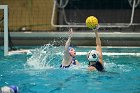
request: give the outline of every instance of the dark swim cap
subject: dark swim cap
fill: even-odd
[[[18,87],[14,85],[11,85],[10,87],[14,93],[19,93]]]

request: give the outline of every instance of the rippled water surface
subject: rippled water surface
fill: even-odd
[[[99,72],[97,71],[91,72],[87,70],[88,63],[86,58],[86,54],[84,54],[93,48],[85,47],[75,47],[77,52],[77,60],[82,64],[78,67],[72,67],[68,69],[62,69],[58,67],[60,66],[62,59],[63,51],[63,47],[57,47],[50,45],[44,45],[46,46],[34,47],[31,50],[31,54],[15,54],[4,57],[3,55],[3,51],[0,51],[0,87],[7,85],[15,85],[19,86],[20,93],[139,93],[140,91],[140,86],[139,88],[140,82],[140,57],[139,52],[140,54],[140,48],[103,48],[103,52],[104,56],[103,55],[104,64],[106,72]]]

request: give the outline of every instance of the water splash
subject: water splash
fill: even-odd
[[[116,72],[120,72],[118,73],[123,72],[129,72],[133,69],[132,68],[126,65],[121,64],[117,64],[110,62],[111,63],[106,63],[105,61],[104,66],[106,71],[113,72],[111,71]]]
[[[36,69],[44,69],[51,68],[55,67],[50,65],[57,63],[55,62],[56,60],[57,57],[58,59],[58,55],[55,55],[59,52],[63,52],[62,51],[61,49],[63,48],[57,47],[56,47],[50,44],[47,44],[39,48],[34,49],[33,53],[32,51],[32,56],[31,57],[27,59],[27,64],[28,66],[33,68]],[[59,56],[59,60],[56,61],[59,61],[61,60],[61,56]]]

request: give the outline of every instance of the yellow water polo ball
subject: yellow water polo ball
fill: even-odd
[[[88,18],[87,16],[86,22],[86,26],[89,28],[93,29],[97,26],[95,25],[98,25],[98,19],[97,18],[93,16],[89,16]]]

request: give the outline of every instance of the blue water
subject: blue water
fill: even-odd
[[[32,52],[33,53],[28,55],[26,54],[20,54],[12,55],[4,57],[3,55],[3,51],[1,49],[0,54],[0,87],[7,85],[15,85],[19,86],[20,93],[139,93],[140,91],[140,56],[138,55],[104,55],[103,58],[106,72],[100,72],[96,71],[92,72],[87,70],[88,63],[86,57],[86,55],[77,55],[77,59],[81,64],[81,66],[77,67],[72,67],[68,69],[60,69],[59,67],[61,63],[62,57],[63,47],[45,46],[39,46],[37,47],[19,47],[22,48],[30,48]],[[140,53],[140,48],[103,48],[103,52],[108,53]],[[85,47],[75,47],[77,52],[88,52],[88,51],[93,48]]]

